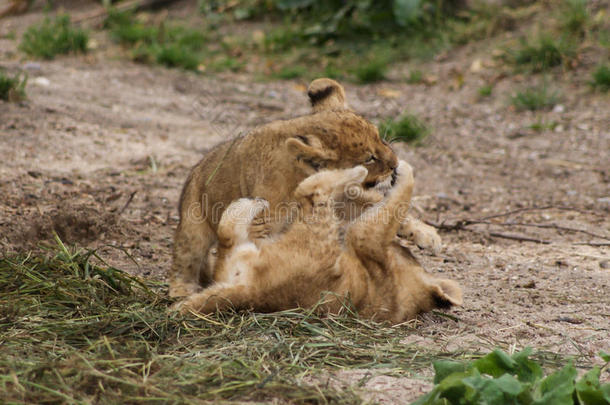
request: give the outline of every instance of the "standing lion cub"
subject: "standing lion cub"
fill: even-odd
[[[207,261],[208,250],[217,242],[218,223],[222,214],[231,202],[242,197],[259,197],[268,200],[270,215],[277,231],[288,221],[286,205],[294,202],[293,193],[298,184],[307,177],[323,169],[344,169],[362,165],[368,170],[363,186],[368,189],[387,189],[392,184],[392,177],[397,166],[397,157],[387,143],[381,139],[375,126],[346,107],[344,88],[331,79],[316,79],[309,85],[308,93],[312,106],[312,114],[288,120],[272,122],[256,129],[246,135],[229,140],[212,148],[192,170],[184,186],[179,203],[180,221],[174,237],[173,260],[169,275],[170,297],[188,296],[209,285],[215,277]],[[411,238],[419,245],[437,250],[441,240],[433,229],[413,218],[405,223],[401,234]],[[351,201],[346,210],[350,219],[359,213],[358,201]]]
[[[362,316],[398,323],[414,318],[418,313],[462,303],[462,291],[455,281],[433,278],[424,271],[407,248],[400,246],[395,240],[398,229],[405,218],[414,183],[411,167],[402,160],[397,168],[396,184],[382,201],[364,210],[361,216],[347,224],[335,215],[334,200],[348,189],[361,186],[369,171],[363,166],[340,170],[325,170],[311,176],[300,183],[295,192],[300,211],[296,222],[278,236],[256,240],[250,238],[248,229],[254,219],[269,206],[263,199],[240,199],[232,203],[223,215],[218,228],[219,242],[215,270],[224,272],[223,280],[179,303],[178,308],[183,314],[190,311],[209,313],[227,308],[272,312],[299,307],[312,307],[319,303],[319,311],[337,313],[347,298]]]

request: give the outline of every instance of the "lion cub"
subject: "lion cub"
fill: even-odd
[[[334,201],[349,190],[360,189],[368,171],[362,166],[346,169],[321,171],[303,180],[296,189],[294,196],[300,207],[298,218],[285,232],[273,238],[251,239],[248,233],[249,224],[268,206],[263,199],[240,199],[232,203],[221,218],[218,230],[219,242],[214,271],[223,274],[222,280],[179,303],[178,308],[183,313],[191,311],[209,313],[229,307],[267,312],[319,305],[321,311],[335,313],[340,310],[345,299],[349,299],[362,316],[398,323],[411,319],[419,313],[436,308],[462,304],[461,288],[454,281],[430,277],[418,263],[409,250],[395,243],[396,234],[407,213],[414,182],[411,166],[401,160],[397,170],[396,184],[382,201],[365,210],[361,216],[347,224],[337,217],[333,208]]]

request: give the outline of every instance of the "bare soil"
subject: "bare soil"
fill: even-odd
[[[405,337],[405,344],[431,345],[447,351],[486,350],[498,346],[508,350],[528,346],[577,358],[581,364],[600,363],[597,352],[610,350],[610,114],[608,94],[592,92],[586,83],[594,65],[585,57],[574,70],[553,72],[552,85],[562,93],[561,103],[552,110],[538,113],[515,111],[508,99],[517,90],[541,78],[501,74],[504,67],[491,57],[494,41],[486,41],[459,49],[417,67],[437,80],[434,84],[407,85],[402,79],[415,65],[396,66],[385,83],[361,86],[345,83],[350,106],[374,122],[409,111],[428,121],[433,131],[420,147],[394,144],[399,155],[414,166],[417,184],[414,208],[421,218],[441,226],[445,247],[438,257],[416,249],[416,254],[429,272],[460,281],[465,293],[464,306],[447,312],[450,317],[432,313],[421,318],[418,333]],[[223,74],[206,76],[131,63],[117,56],[121,53],[99,33],[94,35],[100,47],[87,56],[58,58],[53,61],[27,61],[16,51],[17,41],[0,38],[0,66],[10,70],[25,69],[29,75],[26,100],[19,103],[0,102],[0,247],[3,253],[26,251],[52,241],[53,230],[67,243],[96,248],[114,266],[142,276],[163,279],[170,266],[172,237],[177,221],[177,201],[189,169],[217,142],[269,121],[308,113],[304,81],[257,82],[249,74]],[[364,386],[376,401],[391,403],[420,394],[429,382],[379,375]],[[43,14],[35,12],[2,20],[0,37],[14,30],[17,34]],[[333,375],[344,384],[356,386],[366,370]],[[492,97],[479,99],[477,89],[489,82],[495,83]],[[535,122],[556,122],[555,127],[536,132],[528,127]]]

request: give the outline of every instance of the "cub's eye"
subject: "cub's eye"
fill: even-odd
[[[377,161],[377,158],[373,155],[372,155],[363,163],[366,164],[371,164]]]

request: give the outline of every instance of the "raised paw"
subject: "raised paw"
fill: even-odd
[[[406,161],[402,160],[400,160],[398,165],[396,169],[396,173],[399,181],[408,181],[412,182],[413,180],[413,169]]]
[[[401,224],[398,232],[398,236],[409,240],[416,244],[419,248],[428,250],[436,255],[442,250],[442,241],[435,228],[413,218],[407,218],[407,220]]]

